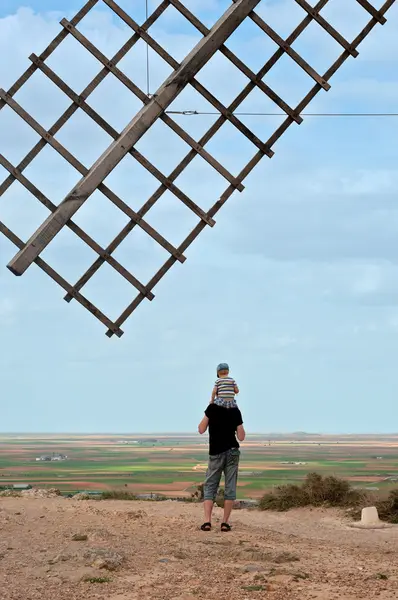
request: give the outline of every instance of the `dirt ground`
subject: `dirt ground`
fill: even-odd
[[[120,600],[239,600],[262,598],[273,600],[392,600],[398,597],[398,529],[370,530],[352,529],[340,512],[326,510],[297,510],[286,514],[262,513],[255,510],[236,510],[233,515],[233,532],[224,534],[219,531],[222,509],[216,508],[212,533],[203,533],[198,528],[202,521],[202,506],[169,501],[161,502],[80,501],[60,498],[46,499],[0,498],[0,598],[10,600],[73,600],[77,599]],[[83,539],[72,540],[76,534]]]

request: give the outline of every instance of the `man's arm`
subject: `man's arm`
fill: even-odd
[[[207,430],[209,422],[209,418],[206,416],[204,416],[198,427],[198,431],[200,434],[204,434]]]
[[[243,424],[243,420],[242,415],[239,409],[237,409],[236,431],[236,434],[239,442],[243,442],[245,440],[246,434]]]
[[[239,389],[238,385],[235,383],[234,387],[234,391],[236,395],[238,395],[240,390]]]
[[[243,442],[245,439],[246,433],[243,424],[237,427],[237,437],[239,441],[239,442]]]

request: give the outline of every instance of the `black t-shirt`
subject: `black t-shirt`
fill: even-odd
[[[205,414],[209,420],[209,455],[215,455],[220,454],[232,448],[239,448],[239,444],[236,438],[236,431],[238,426],[243,424],[242,416],[239,408],[227,408],[214,404],[210,404],[206,409]]]

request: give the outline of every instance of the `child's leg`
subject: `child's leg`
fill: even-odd
[[[226,408],[237,408],[237,404],[235,400],[225,400],[221,398],[216,398],[215,400],[215,404],[219,405],[217,406],[222,406]]]

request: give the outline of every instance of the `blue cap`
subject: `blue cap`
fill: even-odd
[[[220,363],[217,368],[217,373],[219,373],[221,371],[229,371],[229,365],[226,363]]]

